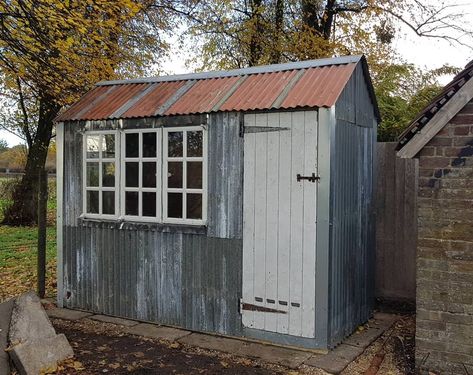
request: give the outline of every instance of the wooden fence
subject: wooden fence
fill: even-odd
[[[402,299],[415,300],[416,276],[417,217],[418,159],[401,159],[397,157],[395,151],[396,143],[378,143],[377,148],[376,218],[377,216],[376,238],[376,296],[385,299]]]

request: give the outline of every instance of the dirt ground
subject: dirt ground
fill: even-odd
[[[62,363],[53,373],[60,374],[139,374],[284,374],[295,375],[299,374],[320,375],[328,374],[321,370],[303,366],[298,370],[292,370],[250,359],[164,341],[132,336],[123,333],[117,326],[87,319],[75,322],[53,319],[52,321],[58,333],[64,333],[68,338],[75,352],[75,358]],[[364,374],[371,365],[374,357],[382,357],[382,362],[377,373],[389,375],[413,374],[414,336],[414,316],[405,314],[395,325],[376,341],[356,360],[343,371],[342,375],[351,375]]]
[[[365,374],[367,370],[375,364],[377,356],[381,361],[376,374],[385,375],[408,375],[415,374],[415,316],[412,314],[401,316],[399,320],[387,331],[367,348],[364,353],[348,366],[342,373],[342,375],[360,375]]]

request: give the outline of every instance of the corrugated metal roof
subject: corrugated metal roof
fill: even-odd
[[[100,120],[118,118],[130,118],[207,113],[221,111],[245,111],[277,108],[282,109],[329,107],[334,105],[358,63],[367,64],[362,56],[347,56],[331,59],[325,59],[264,66],[229,71],[200,73],[133,80],[101,82],[75,104],[57,117],[55,121],[86,120]],[[373,96],[373,105],[377,112],[376,101]],[[371,88],[371,83],[368,75],[367,82]]]
[[[405,146],[413,137],[425,127],[436,113],[452,98],[453,98],[460,88],[469,80],[473,77],[473,60],[466,65],[465,69],[455,76],[451,82],[444,87],[439,95],[433,99],[430,103],[414,120],[399,137],[399,142],[396,150],[399,150]]]

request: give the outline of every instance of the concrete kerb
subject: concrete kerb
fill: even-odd
[[[363,353],[365,349],[391,327],[399,317],[389,314],[377,314],[371,319],[366,328],[353,334],[337,347],[329,352],[325,351],[287,347],[240,337],[232,337],[210,333],[194,332],[175,327],[166,326],[133,320],[103,315],[95,315],[82,311],[57,308],[47,311],[50,317],[71,320],[89,319],[123,326],[126,333],[139,336],[174,342],[209,350],[213,350],[236,355],[236,356],[253,358],[287,367],[293,369],[297,368],[302,364],[323,369],[334,374],[338,374],[354,360]],[[64,310],[59,312],[53,310]]]

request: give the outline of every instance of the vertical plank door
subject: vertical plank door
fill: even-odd
[[[313,338],[315,333],[316,196],[318,182],[305,179],[298,181],[296,175],[307,176],[317,175],[317,112],[313,111],[252,114],[245,115],[244,128],[244,196],[243,219],[243,273],[242,320],[244,327],[303,337]]]

